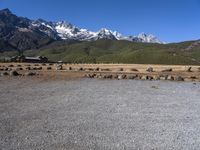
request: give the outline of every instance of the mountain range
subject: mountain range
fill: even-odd
[[[37,49],[48,45],[53,42],[58,41],[95,41],[100,39],[115,40],[123,40],[133,42],[151,43],[155,43],[164,44],[157,37],[153,35],[149,35],[142,33],[137,36],[123,36],[121,33],[103,28],[96,32],[93,32],[86,29],[80,28],[72,24],[65,21],[56,22],[46,21],[42,19],[34,20],[29,19],[24,17],[19,17],[14,14],[8,9],[0,10],[0,51],[13,50],[22,50]]]
[[[56,22],[46,21],[42,19],[34,20],[17,16],[8,9],[0,10],[0,61],[5,61],[12,57],[17,55],[22,52],[26,56],[45,56],[52,62],[62,61],[69,63],[119,63],[152,64],[182,64],[189,65],[187,64],[200,65],[200,40],[175,43],[163,43],[153,35],[147,35],[143,32],[137,36],[123,36],[121,33],[103,28],[96,32],[81,28],[65,21]]]

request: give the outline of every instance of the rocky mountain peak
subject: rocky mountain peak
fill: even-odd
[[[9,15],[7,14],[12,14],[12,12],[7,8],[0,10],[0,13],[3,13]]]
[[[96,32],[90,31],[86,29],[80,28],[70,23],[65,21],[55,22],[47,21],[43,19],[33,20],[23,17],[19,17],[14,14],[7,8],[0,11],[0,40],[4,40],[12,46],[21,49],[28,49],[37,48],[43,45],[49,44],[51,41],[64,40],[88,41],[94,41],[99,39],[120,40],[126,40],[134,42],[157,43],[163,43],[153,35],[149,35],[142,33],[137,36],[130,36],[132,37],[123,36],[120,32],[110,30],[106,28],[103,28]]]

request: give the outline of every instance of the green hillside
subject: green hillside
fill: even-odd
[[[130,63],[153,64],[200,64],[200,46],[197,44],[193,44],[197,42],[195,41],[186,42],[171,44],[156,44],[138,43],[126,41],[99,40],[91,42],[69,43],[56,43],[52,44],[47,47],[37,50],[31,50],[23,52],[27,56],[37,56],[39,55],[48,57],[50,61],[60,61],[71,63]]]

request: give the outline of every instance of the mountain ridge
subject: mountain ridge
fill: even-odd
[[[72,24],[65,21],[55,22],[47,21],[42,19],[32,20],[25,17],[19,17],[11,12],[7,7],[6,9],[0,10],[0,40],[2,41],[0,47],[0,51],[11,50],[17,50],[19,51],[33,49],[37,49],[55,41],[65,40],[86,41],[93,41],[101,39],[116,40],[125,40],[133,42],[154,43],[164,44],[158,38],[153,35],[149,35],[142,33],[137,36],[123,36],[121,33],[103,28],[96,32],[90,31],[86,29],[80,28]],[[6,43],[10,46],[5,47],[2,43]]]

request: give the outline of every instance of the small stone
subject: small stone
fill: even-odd
[[[134,79],[138,76],[136,75],[128,75],[127,78],[130,79]]]
[[[153,76],[153,80],[160,80],[160,77],[155,75]]]
[[[180,76],[176,76],[175,79],[175,81],[184,81],[184,78]]]
[[[151,88],[158,89],[160,89],[156,86],[152,86]]]
[[[123,79],[122,75],[118,75],[117,79],[119,80]]]
[[[169,76],[160,76],[160,80],[167,80],[167,77]]]
[[[186,72],[193,72],[191,71],[192,67],[188,67],[187,69],[186,67]]]
[[[18,76],[20,74],[15,70],[11,71],[10,72],[10,76]]]
[[[172,80],[170,81],[174,80],[174,77],[170,75],[167,77],[167,80]]]
[[[31,70],[31,67],[26,67],[26,70]]]
[[[132,68],[131,71],[138,72],[138,70],[134,68]]]
[[[172,68],[168,68],[170,69],[165,69],[160,72],[172,72]]]
[[[153,68],[151,67],[149,67],[149,69],[148,67],[146,71],[149,72],[153,72]]]
[[[8,72],[5,72],[1,73],[1,76],[8,76],[10,74]]]
[[[57,65],[56,70],[62,70],[63,69],[62,65]]]
[[[83,68],[82,67],[77,70],[82,71],[83,71]]]
[[[8,67],[14,67],[14,65],[8,65]]]
[[[141,80],[147,80],[148,78],[148,76],[147,75],[143,75],[141,78]]]
[[[34,72],[27,72],[26,71],[25,76],[33,76],[37,74]]]
[[[149,80],[153,80],[153,77],[151,76],[147,76],[148,81]]]

